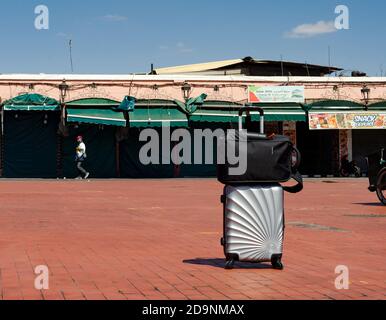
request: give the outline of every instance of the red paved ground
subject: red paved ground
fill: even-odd
[[[222,208],[219,202],[222,186],[214,180],[118,181],[0,181],[0,289],[2,299],[386,299],[386,208],[377,204],[376,196],[366,191],[367,180],[341,180],[336,183],[308,180],[304,193],[286,196],[286,216],[287,222],[284,261],[286,267],[284,271],[271,270],[270,265],[239,264],[234,271],[223,271],[223,252],[219,242],[222,230]],[[38,265],[47,265],[50,270],[50,289],[46,291],[35,291],[33,268]],[[334,289],[336,265],[347,265],[350,271],[350,289],[341,291]],[[338,230],[325,230],[321,227],[312,229],[303,224],[316,224],[321,226],[338,228]]]

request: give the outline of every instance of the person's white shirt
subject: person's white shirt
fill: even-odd
[[[86,153],[86,146],[84,142],[80,142],[82,143],[79,143],[77,148],[76,151],[77,157],[79,158],[83,157]]]

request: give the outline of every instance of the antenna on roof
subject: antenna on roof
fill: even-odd
[[[283,57],[284,56],[280,55],[281,67],[281,71],[283,77],[284,75],[284,70]]]
[[[328,61],[329,75],[331,74],[331,49],[329,45],[328,47]]]
[[[73,65],[72,50],[72,39],[70,39],[69,42],[69,51],[70,59],[71,73],[75,72],[74,71],[73,69]]]
[[[310,74],[308,64],[306,60],[305,62],[306,69],[307,71],[307,75],[310,76]]]

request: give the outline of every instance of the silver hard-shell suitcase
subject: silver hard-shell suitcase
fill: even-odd
[[[224,228],[223,232],[224,236],[221,240],[226,258],[226,269],[232,269],[235,261],[250,262],[271,262],[275,269],[283,269],[282,260],[284,232],[285,225],[284,216],[284,191],[282,186],[277,183],[272,184],[265,184],[230,186],[225,186],[223,195],[221,198],[224,210]],[[260,112],[260,133],[264,135],[264,111],[259,108],[255,109]],[[242,128],[242,115],[243,111],[240,111],[239,128]]]
[[[284,194],[283,188],[279,184],[269,185],[239,186],[225,186],[222,200],[224,207],[224,236],[222,239],[222,243],[227,262],[225,267],[231,270],[235,261],[250,262],[271,262],[275,269],[283,269],[282,261],[284,230],[285,226],[283,202]]]

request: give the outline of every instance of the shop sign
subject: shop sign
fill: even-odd
[[[378,113],[370,112],[344,113],[323,113],[309,112],[309,126],[310,130],[316,130],[339,129],[386,129],[386,112],[382,112]]]
[[[249,103],[305,103],[305,93],[304,86],[249,86],[248,91],[249,99]]]

